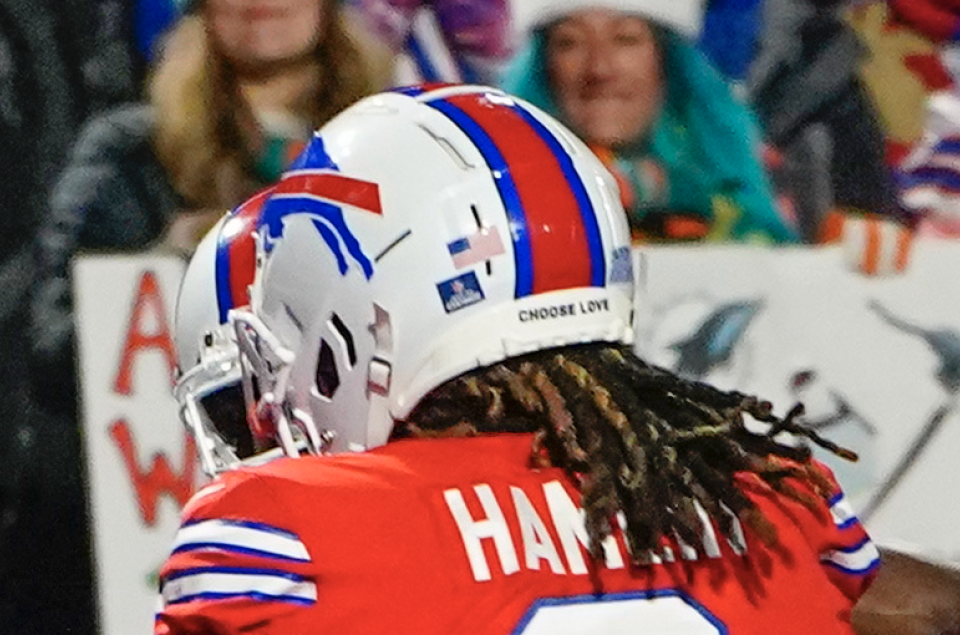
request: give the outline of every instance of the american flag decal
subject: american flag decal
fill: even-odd
[[[461,269],[490,259],[505,252],[497,227],[482,229],[473,234],[449,243],[448,249],[456,268]]]

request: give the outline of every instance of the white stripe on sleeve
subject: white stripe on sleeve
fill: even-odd
[[[834,523],[838,527],[843,528],[851,524],[857,520],[856,515],[852,507],[842,493],[831,505],[830,510]]]
[[[879,563],[880,555],[873,542],[868,539],[858,545],[847,550],[832,550],[825,553],[821,556],[821,561],[837,568],[846,573],[855,574],[861,574],[870,571]]]
[[[173,551],[178,552],[211,547],[244,552],[251,552],[270,557],[306,562],[310,562],[310,557],[304,545],[295,534],[267,525],[257,523],[219,519],[211,519],[185,525],[180,528],[175,538]]]
[[[278,571],[217,568],[207,569],[195,569],[164,581],[162,589],[163,602],[167,605],[198,599],[225,599],[245,597],[258,601],[280,601],[307,605],[316,603],[317,597],[316,584],[301,577]]]

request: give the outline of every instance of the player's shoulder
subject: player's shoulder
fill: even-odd
[[[778,478],[788,482],[792,488],[805,494],[821,500],[828,505],[832,499],[842,495],[842,489],[830,468],[822,462],[812,459],[803,462],[770,454],[766,459],[770,472],[778,472]],[[772,493],[773,489],[768,481],[756,473],[748,472],[736,472],[735,477],[737,483],[742,489],[757,493]]]
[[[808,538],[816,543],[821,535],[859,523],[840,486],[827,467],[816,461],[797,462],[779,457],[767,457],[772,478],[752,472],[738,472],[735,477],[738,488],[759,509],[766,515],[779,519],[783,523],[797,525]]]
[[[786,476],[781,475],[779,486],[775,487],[757,474],[749,473],[738,473],[737,480],[741,489],[753,503],[772,519],[778,519],[777,526],[795,525],[800,531],[804,540],[819,553],[824,564],[832,565],[846,573],[860,576],[871,573],[879,563],[877,550],[859,519],[852,504],[829,468],[823,463],[813,460],[801,463],[778,458],[771,467],[781,468]]]
[[[223,473],[194,493],[182,510],[182,522],[187,523],[200,519],[220,517],[274,517],[284,514],[284,509],[289,506],[287,501],[295,491],[309,486],[304,479],[295,476],[306,469],[299,459],[282,458],[261,466],[240,468]],[[291,463],[290,467],[281,470],[281,463]]]
[[[530,435],[516,434],[452,439],[416,439],[396,441],[370,451],[326,456],[306,456],[298,458],[282,458],[254,467],[245,467],[225,473],[197,492],[185,507],[184,516],[188,519],[228,514],[243,515],[252,508],[261,510],[299,507],[299,501],[311,500],[318,504],[323,500],[415,492],[442,482],[469,480],[492,474],[508,477],[514,472],[520,475],[529,473]]]
[[[296,501],[309,497],[319,503],[323,498],[344,491],[361,492],[382,487],[399,488],[405,479],[409,480],[411,469],[402,461],[388,453],[364,452],[329,456],[305,456],[298,458],[282,457],[257,466],[242,467],[221,474],[214,480],[197,491],[185,506],[182,514],[185,523],[195,519],[225,516],[247,517],[253,510],[259,515],[278,515],[285,508],[296,507]]]
[[[531,434],[496,434],[471,437],[407,439],[393,441],[370,451],[275,461],[263,466],[259,473],[275,482],[296,481],[300,483],[333,489],[342,487],[353,488],[358,487],[409,488],[441,479],[445,481],[464,475],[508,473],[513,470],[524,472],[528,470],[532,441]]]
[[[264,484],[260,479],[244,470],[237,470],[221,474],[212,481],[202,487],[194,493],[184,507],[181,513],[182,519],[186,522],[193,518],[213,515],[213,511],[228,505],[239,495],[252,497],[255,492],[261,492],[265,489]]]

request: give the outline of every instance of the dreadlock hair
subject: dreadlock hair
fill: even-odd
[[[856,455],[826,440],[795,420],[804,410],[799,403],[783,419],[773,415],[771,403],[737,392],[724,392],[706,384],[688,380],[642,361],[626,346],[601,343],[544,350],[469,372],[440,386],[425,397],[407,419],[398,425],[399,435],[438,436],[508,432],[534,432],[533,460],[562,468],[579,482],[592,557],[602,561],[602,541],[612,532],[611,522],[619,512],[624,516],[627,547],[634,562],[645,564],[662,536],[673,533],[690,545],[703,546],[698,504],[717,522],[722,533],[734,544],[740,543],[730,511],[754,530],[767,545],[776,543],[776,529],[734,483],[735,472],[753,472],[776,490],[811,507],[817,502],[790,484],[786,477],[798,478],[826,497],[830,485],[826,477],[812,465],[809,444],[785,445],[774,438],[783,431],[807,439],[847,459],[856,460]],[[745,424],[744,413],[769,426],[764,433],[752,432]]]

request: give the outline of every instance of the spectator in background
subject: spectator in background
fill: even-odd
[[[524,45],[505,76],[502,86],[562,119],[589,144],[617,176],[636,239],[757,241],[787,243],[797,240],[796,232],[780,213],[760,158],[760,137],[750,112],[732,96],[729,85],[693,44],[703,16],[700,0],[542,0],[515,4],[518,29],[524,34]]]
[[[257,8],[242,0],[206,0],[196,3],[170,34],[148,84],[148,103],[127,104],[90,120],[78,138],[69,161],[51,195],[51,217],[39,236],[39,284],[34,305],[36,358],[47,393],[62,394],[66,413],[74,410],[72,324],[67,266],[78,250],[140,250],[159,244],[187,253],[219,216],[258,189],[274,180],[314,129],[351,102],[385,85],[390,63],[346,19],[336,0],[287,0]]]
[[[357,38],[358,31],[351,31],[336,0],[285,0],[280,3],[252,2],[241,0],[209,0],[197,2],[199,15],[186,17],[171,36],[163,62],[158,67],[148,89],[157,113],[153,139],[155,153],[174,187],[190,209],[211,210],[198,231],[186,234],[188,251],[224,211],[276,179],[309,138],[312,131],[352,102],[387,83],[388,61],[373,54],[373,42]],[[184,217],[179,215],[169,227],[168,237],[173,245],[180,244],[175,233]],[[189,230],[195,223],[183,222]]]
[[[85,590],[73,588],[58,597],[64,562],[88,561],[88,553],[77,553],[75,536],[85,534],[74,352],[74,331],[68,267],[74,255],[83,250],[142,250],[158,245],[188,253],[207,227],[227,210],[276,177],[314,129],[359,97],[383,87],[390,62],[346,17],[336,0],[203,0],[194,4],[168,37],[150,78],[146,103],[126,104],[98,115],[86,123],[51,194],[49,214],[39,232],[36,251],[36,284],[32,304],[31,370],[33,388],[46,407],[45,420],[57,422],[56,444],[37,450],[37,463],[48,474],[43,480],[53,483],[71,482],[70,491],[32,501],[34,520],[24,526],[45,526],[51,535],[39,555],[27,546],[21,566],[29,568],[33,583],[27,595],[37,602],[55,602],[59,606],[79,606],[81,593],[90,593],[90,580]],[[86,635],[91,615],[86,622],[55,625],[32,632],[67,632]],[[42,556],[39,566],[31,555]]]
[[[810,242],[827,239],[843,215],[875,214],[889,219],[908,220],[899,206],[893,175],[885,160],[885,137],[872,99],[859,75],[865,47],[845,21],[841,12],[848,0],[765,0],[758,52],[750,67],[746,85],[748,97],[759,114],[767,141],[778,149],[783,159],[780,172],[782,186],[794,203],[802,236]]]
[[[347,0],[348,4],[356,8],[365,21],[398,55],[395,78],[396,85],[409,85],[422,82],[493,83],[499,76],[512,51],[509,0]]]

